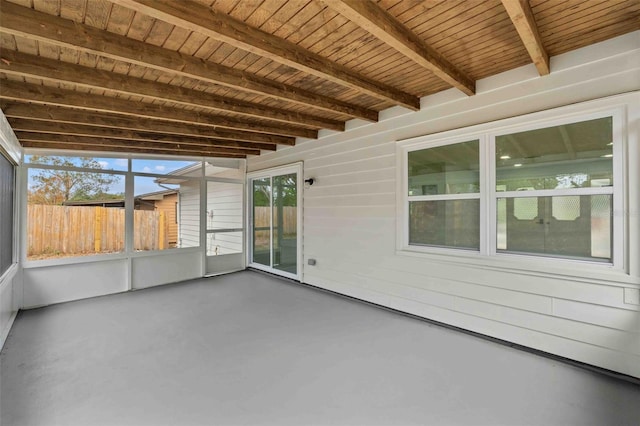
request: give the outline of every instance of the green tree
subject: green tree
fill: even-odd
[[[113,175],[97,172],[85,172],[56,169],[40,169],[30,177],[28,196],[28,202],[35,204],[50,204],[59,205],[67,201],[87,200],[109,198],[114,196],[108,193],[109,188],[120,180],[120,176]],[[65,167],[79,167],[87,169],[102,169],[100,163],[92,158],[81,158],[76,161],[66,157],[48,156],[34,156],[30,158],[30,164],[38,164]]]

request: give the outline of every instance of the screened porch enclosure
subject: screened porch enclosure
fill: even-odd
[[[545,424],[624,423],[637,416],[640,375],[640,99],[640,2],[632,0],[320,1],[0,0],[0,268],[1,423],[159,424],[354,424],[541,423]]]

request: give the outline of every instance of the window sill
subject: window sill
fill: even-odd
[[[450,264],[500,272],[507,272],[532,276],[584,282],[611,286],[640,288],[640,277],[631,276],[621,269],[615,268],[610,264],[600,264],[588,261],[570,260],[542,257],[531,257],[523,255],[502,253],[490,256],[481,254],[477,252],[468,252],[463,250],[441,249],[422,250],[411,247],[404,247],[395,251],[396,255],[426,259],[445,264]]]
[[[23,269],[29,269],[34,268],[55,266],[88,263],[126,259],[127,255],[123,252],[120,253],[88,255],[84,256],[68,257],[52,259],[30,260],[25,260],[23,263]]]

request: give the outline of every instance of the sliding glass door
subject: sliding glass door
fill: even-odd
[[[301,195],[299,190],[301,174],[301,164],[254,173],[249,176],[250,200],[251,209],[250,216],[250,266],[295,279],[301,279],[301,212],[300,205]]]

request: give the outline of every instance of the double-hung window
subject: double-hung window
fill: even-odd
[[[620,110],[604,110],[567,117],[525,122],[526,117],[509,120],[519,122],[515,125],[488,124],[452,133],[460,136],[436,135],[400,144],[399,152],[402,157],[402,181],[404,196],[402,202],[402,246],[403,250],[449,253],[454,250],[461,254],[471,251],[488,256],[519,256],[557,258],[612,264],[621,267],[623,240],[623,215],[614,213],[624,211],[622,114]]]
[[[409,216],[408,239],[410,245],[431,246],[478,250],[480,242],[480,139],[472,139],[409,151],[407,155],[408,187],[408,212]]]
[[[495,135],[492,139],[495,144],[495,198],[491,201],[496,208],[496,252],[505,252],[600,261],[613,263],[613,224],[614,186],[617,182],[614,176],[613,124],[614,116],[608,115],[602,117],[529,130]]]

